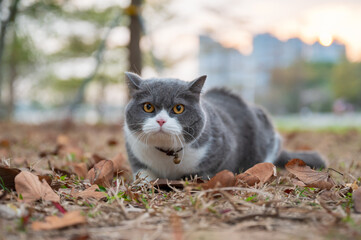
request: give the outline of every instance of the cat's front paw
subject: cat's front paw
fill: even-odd
[[[157,178],[155,174],[151,171],[148,169],[141,169],[137,171],[133,176],[133,180],[136,181],[137,177],[139,179],[143,179],[148,182],[153,181],[151,180],[156,180]]]

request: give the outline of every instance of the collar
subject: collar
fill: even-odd
[[[159,151],[160,151],[164,153],[168,156],[174,156],[173,161],[175,164],[179,164],[181,160],[178,155],[179,152],[183,150],[183,148],[181,148],[178,150],[174,150],[168,149],[168,150],[157,147],[154,147]]]

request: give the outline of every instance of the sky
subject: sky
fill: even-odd
[[[234,0],[183,0],[181,1],[171,1],[165,8],[168,13],[175,16],[169,20],[164,20],[163,14],[144,11],[144,18],[149,20],[146,24],[146,29],[149,36],[142,42],[145,47],[151,45],[156,55],[162,58],[184,59],[173,68],[164,72],[165,76],[174,75],[188,78],[197,71],[198,34],[208,34],[227,47],[233,47],[245,54],[250,54],[252,50],[252,39],[255,34],[268,32],[283,40],[296,37],[300,38],[305,42],[311,44],[317,41],[326,46],[330,45],[334,40],[346,45],[346,53],[349,60],[354,61],[361,61],[361,1],[357,0],[257,0],[250,1]],[[151,69],[145,69],[145,75],[155,74]],[[188,68],[188,72],[183,71]]]

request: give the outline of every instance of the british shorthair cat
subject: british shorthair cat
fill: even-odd
[[[325,163],[317,152],[306,152],[292,153],[282,150],[281,138],[274,128],[267,114],[259,107],[247,104],[241,97],[224,89],[212,89],[202,94],[202,89],[207,76],[202,76],[190,82],[175,79],[161,78],[144,79],[133,73],[127,72],[126,76],[131,99],[125,110],[125,123],[124,128],[128,158],[132,168],[134,176],[138,175],[152,181],[157,178],[178,179],[192,175],[197,175],[203,178],[211,177],[220,171],[226,169],[236,173],[243,171],[261,162],[269,162],[281,167],[292,158],[300,158],[312,167],[321,168],[325,167]]]

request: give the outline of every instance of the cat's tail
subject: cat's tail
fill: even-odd
[[[297,152],[290,152],[283,150],[282,150],[276,161],[274,163],[277,167],[281,167],[284,168],[285,164],[286,164],[292,159],[298,158],[299,159],[303,160],[306,164],[312,168],[325,168],[326,166],[326,162],[321,156],[318,152],[313,151]]]

